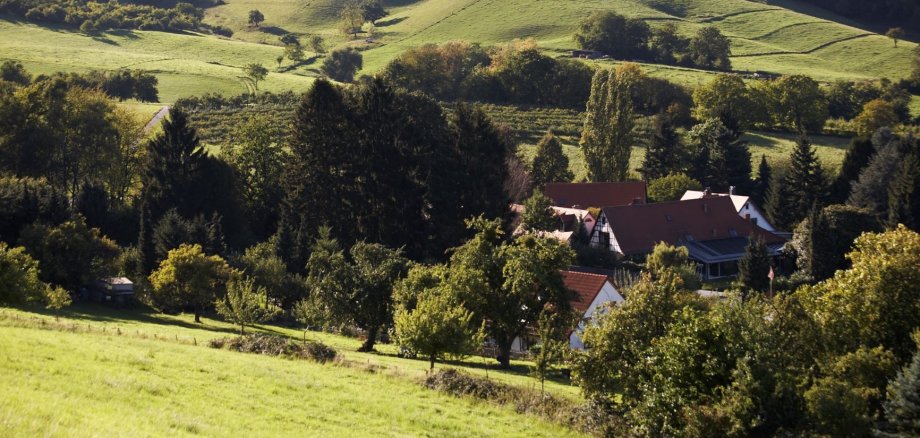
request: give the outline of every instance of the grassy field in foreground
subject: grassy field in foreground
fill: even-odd
[[[111,335],[60,332],[32,328],[0,327],[0,435],[9,437],[44,436],[345,436],[572,436],[570,431],[506,409],[436,393],[404,378],[355,368],[309,363],[154,340]]]
[[[238,334],[238,327],[204,316],[201,324],[194,323],[191,314],[165,315],[142,309],[117,309],[89,304],[78,304],[55,314],[36,313],[29,311],[0,308],[0,327],[28,323],[29,328],[44,321],[49,327],[55,324],[71,325],[78,331],[106,334],[120,333],[123,337],[157,340],[172,343],[206,345],[209,340]],[[321,332],[308,332],[307,337],[324,343],[336,349],[341,357],[350,362],[367,365],[383,373],[395,374],[413,379],[424,377],[429,366],[427,361],[400,358],[396,356],[397,350],[393,344],[377,344],[377,353],[360,353],[356,351],[362,342],[357,339]],[[539,386],[536,380],[528,375],[530,363],[513,360],[511,371],[497,370],[497,362],[493,359],[472,356],[460,361],[452,361],[446,364],[438,363],[435,368],[448,366],[462,369],[476,375],[485,376],[500,382],[527,388]],[[576,400],[580,398],[579,390],[565,381],[548,381],[546,388],[551,393]],[[297,328],[263,325],[256,330],[302,340],[305,333]]]

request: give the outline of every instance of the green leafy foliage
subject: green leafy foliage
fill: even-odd
[[[82,217],[78,215],[72,219],[56,227],[37,224],[24,228],[19,240],[20,245],[24,246],[32,257],[39,261],[41,268],[40,276],[43,281],[72,290],[89,284],[99,278],[116,274],[114,263],[120,252],[118,245],[113,241],[102,235],[98,229],[88,227]]]
[[[341,82],[352,82],[356,72],[362,68],[363,64],[363,57],[360,52],[353,48],[347,48],[343,49],[338,49],[334,50],[325,58],[321,67],[321,71],[327,76],[332,79]]]
[[[392,250],[382,245],[359,242],[352,246],[347,255],[330,235],[329,228],[322,228],[307,264],[307,283],[310,288],[307,305],[314,309],[315,322],[327,326],[352,324],[366,331],[367,339],[358,351],[372,351],[380,331],[391,323],[393,312],[393,286],[405,273],[407,262],[400,250]]]
[[[523,206],[524,210],[521,216],[521,221],[520,228],[526,232],[537,231],[552,231],[558,229],[558,221],[551,207],[551,200],[544,195],[539,191],[534,191],[534,194],[526,200]]]
[[[456,293],[452,288],[443,268],[439,267],[416,266],[412,268],[407,279],[400,283],[397,287],[401,292],[397,294],[395,315],[394,316],[396,338],[400,344],[411,352],[429,360],[432,370],[436,360],[447,355],[456,357],[473,353],[482,345],[483,333],[475,326],[472,312],[465,308]]]
[[[168,252],[168,256],[160,264],[158,269],[151,273],[148,279],[152,287],[151,298],[154,305],[160,310],[166,312],[176,312],[190,307],[195,313],[195,322],[200,322],[201,313],[208,307],[212,305],[218,296],[222,296],[227,283],[233,274],[232,270],[222,258],[213,255],[209,256],[204,253],[200,245],[190,245],[184,244]]]
[[[226,294],[222,297],[217,299],[214,304],[217,313],[229,321],[239,326],[241,336],[245,334],[245,326],[249,326],[266,321],[277,315],[278,309],[269,304],[266,288],[256,285],[253,278],[233,278],[228,281]]]
[[[622,181],[626,179],[629,168],[629,160],[634,140],[633,134],[634,122],[634,108],[631,96],[633,88],[637,87],[643,76],[641,68],[637,64],[626,63],[610,71],[598,70],[592,82],[591,94],[586,111],[585,122],[581,140],[581,146],[584,153],[590,180],[595,182]]]
[[[40,280],[39,262],[29,256],[25,249],[21,247],[10,248],[6,243],[0,242],[0,305],[11,306],[20,305],[28,303],[41,303],[48,307],[57,309],[69,305],[71,301],[68,293],[62,289],[54,288]]]
[[[683,173],[673,173],[666,176],[650,181],[648,188],[648,198],[657,202],[679,201],[687,190],[702,190],[703,186],[700,182]]]

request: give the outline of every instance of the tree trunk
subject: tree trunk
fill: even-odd
[[[374,347],[379,329],[379,327],[375,326],[367,328],[367,339],[358,350],[360,352],[367,352],[374,351]]]
[[[508,342],[498,342],[499,354],[497,358],[500,364],[500,369],[510,369],[510,359],[511,345],[513,341]]]
[[[244,324],[241,324],[240,329],[240,336],[244,336],[245,335],[244,328],[245,327]]]
[[[195,314],[194,322],[197,323],[201,323],[200,316],[200,310],[197,308],[196,307],[194,316]]]
[[[433,355],[431,355],[429,359],[430,361],[430,371],[433,371],[435,363],[435,356]]]

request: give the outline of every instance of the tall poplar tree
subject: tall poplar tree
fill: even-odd
[[[589,179],[597,182],[626,180],[628,174],[630,153],[634,142],[634,108],[632,97],[634,88],[638,86],[643,74],[639,66],[632,63],[625,63],[610,71],[598,70],[592,82],[592,88],[586,111],[586,118],[582,134],[581,143],[587,166]]]
[[[772,169],[766,159],[765,155],[762,155],[760,163],[758,167],[758,176],[753,182],[751,192],[751,196],[757,205],[763,206],[768,196],[772,179]]]

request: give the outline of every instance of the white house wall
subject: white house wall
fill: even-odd
[[[584,346],[581,336],[587,323],[591,323],[595,313],[602,310],[603,305],[610,302],[617,303],[624,301],[623,297],[608,280],[595,298],[586,311],[584,316],[578,327],[570,334],[570,347],[574,349],[584,350]]]

